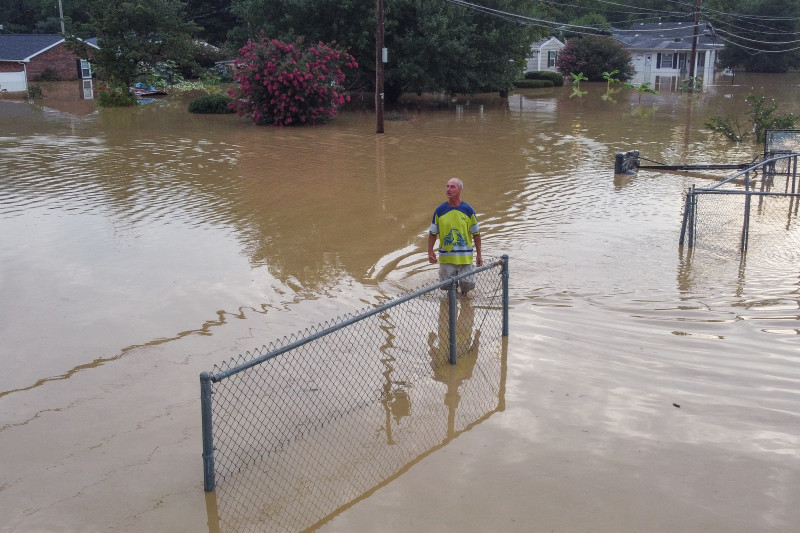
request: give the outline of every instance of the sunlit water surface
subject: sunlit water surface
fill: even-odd
[[[797,531],[800,495],[800,254],[792,240],[742,257],[698,248],[691,254],[678,247],[685,191],[693,184],[706,185],[726,174],[649,171],[615,177],[614,153],[636,148],[649,160],[671,164],[747,162],[761,149],[754,144],[734,145],[703,128],[708,114],[744,114],[746,92],[768,90],[787,112],[797,112],[799,76],[738,76],[696,95],[607,94],[605,84],[586,84],[580,97],[569,87],[512,94],[507,101],[487,96],[439,110],[402,109],[408,120],[387,121],[385,135],[377,135],[371,112],[346,112],[324,127],[282,129],[253,126],[236,116],[193,116],[177,96],[135,109],[66,109],[46,100],[42,108],[0,100],[0,360],[0,531],[198,531],[215,528],[202,488],[198,374],[224,359],[436,279],[425,250],[429,220],[450,176],[464,179],[463,198],[477,209],[486,256],[510,255],[511,315],[505,409],[359,503],[333,513],[323,528],[331,531],[434,530],[585,531]]]

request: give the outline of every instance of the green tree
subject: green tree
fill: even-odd
[[[185,8],[188,19],[201,27],[198,37],[211,44],[219,47],[226,43],[228,34],[231,30],[241,23],[237,16],[231,11],[232,0],[185,0]]]
[[[450,94],[483,92],[510,89],[523,72],[530,45],[540,35],[531,29],[502,18],[495,17],[440,1],[407,0],[398,2],[394,10],[391,31],[387,30],[387,45],[395,50],[396,61],[390,63],[387,73],[387,93],[393,89],[396,93],[405,92],[441,91]],[[523,2],[502,0],[492,4],[493,9],[525,14]]]
[[[260,39],[262,29],[267,37],[286,42],[292,42],[302,37],[308,42],[319,42],[336,43],[354,56],[361,67],[354,77],[348,79],[348,86],[363,86],[374,78],[376,10],[375,1],[353,0],[232,0],[231,12],[243,22],[228,34],[230,45],[238,49],[251,39]]]
[[[563,74],[567,75],[572,72],[581,72],[590,81],[604,80],[604,73],[617,71],[616,78],[624,82],[633,76],[634,70],[630,53],[622,48],[619,43],[610,38],[597,36],[584,36],[569,40],[559,55],[556,61],[556,68]]]
[[[800,66],[800,52],[797,48],[797,33],[800,28],[799,23],[800,9],[797,0],[754,0],[737,2],[734,7],[722,7],[718,10],[710,7],[708,15],[715,25],[718,33],[725,41],[725,47],[719,55],[720,64],[727,67],[742,68],[750,72],[762,72],[783,73]]]
[[[448,93],[471,92],[512,88],[512,82],[521,76],[530,45],[539,35],[533,30],[508,20],[439,0],[392,0],[386,2],[385,23],[385,44],[389,51],[389,60],[385,72],[385,98],[390,103],[404,91],[443,91]],[[232,10],[245,23],[230,34],[233,41],[242,43],[254,36],[263,28],[268,36],[290,42],[303,35],[309,42],[335,42],[347,48],[360,65],[360,77],[348,78],[350,86],[372,87],[374,82],[376,14],[375,2],[360,0],[233,0]],[[483,3],[494,9],[523,15],[529,11],[526,0],[490,0]]]
[[[182,2],[178,0],[87,0],[84,5],[89,22],[76,27],[76,36],[84,38],[97,37],[99,50],[92,53],[93,66],[98,75],[125,86],[133,83],[138,76],[152,72],[160,64],[172,64],[179,67],[191,63],[194,45],[192,38],[199,28],[194,23],[186,21]],[[79,52],[85,54],[86,45],[71,37],[70,46]]]

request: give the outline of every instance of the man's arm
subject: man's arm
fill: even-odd
[[[483,262],[481,252],[481,234],[473,234],[474,247],[476,251],[476,260],[477,266],[482,266]]]
[[[437,239],[437,235],[429,232],[428,247],[428,259],[431,264],[437,263],[438,261],[434,248]]]

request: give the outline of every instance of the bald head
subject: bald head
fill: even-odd
[[[456,178],[451,178],[447,183],[447,189],[446,194],[448,202],[451,206],[458,206],[461,202],[460,195],[463,188],[463,183],[460,179]]]

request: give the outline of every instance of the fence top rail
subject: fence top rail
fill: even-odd
[[[215,383],[247,369],[259,365],[265,361],[338,331],[353,324],[383,312],[391,308],[440,288],[446,287],[461,279],[503,265],[508,259],[504,255],[503,258],[495,260],[469,271],[445,280],[440,281],[376,307],[361,312],[356,315],[349,314],[342,320],[336,324],[314,334],[310,335],[263,355],[224,371],[214,374],[207,372],[201,373],[201,378]]]
[[[797,152],[777,155],[768,159],[765,159],[754,164],[729,176],[720,182],[705,190],[712,190],[718,188],[735,180],[738,178],[745,177],[745,179],[749,179],[749,174],[768,165],[787,159],[800,157],[800,153]]]

